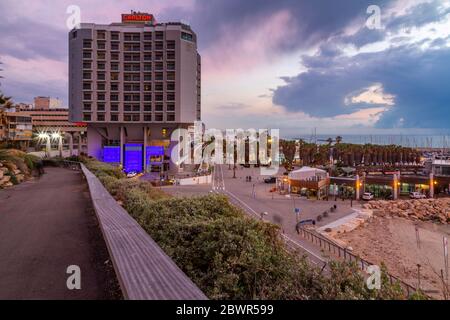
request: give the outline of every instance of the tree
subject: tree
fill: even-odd
[[[296,148],[296,142],[292,140],[280,140],[280,145],[284,156],[286,167],[286,168],[290,168],[292,165],[295,156]]]

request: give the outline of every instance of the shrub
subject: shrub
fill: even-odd
[[[279,228],[275,225],[250,218],[240,209],[232,205],[225,196],[211,195],[189,198],[177,198],[169,197],[160,190],[151,186],[148,182],[125,178],[109,166],[88,160],[88,168],[92,169],[112,195],[123,201],[124,207],[174,261],[200,288],[210,299],[403,299],[406,297],[397,284],[391,285],[384,275],[382,290],[370,291],[365,284],[364,278],[355,263],[332,262],[326,277],[318,268],[309,266],[306,258],[287,250],[279,232]],[[323,216],[317,216],[319,221]]]

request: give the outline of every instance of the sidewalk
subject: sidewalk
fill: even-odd
[[[109,264],[104,263],[109,257],[91,205],[86,184],[83,181],[80,173],[66,169],[49,167],[40,180],[29,181],[11,188],[0,191],[0,299],[109,299],[117,289],[115,276]],[[78,265],[81,269],[81,290],[67,290],[66,283],[68,276],[65,271],[69,265]]]

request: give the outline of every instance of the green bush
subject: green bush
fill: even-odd
[[[364,278],[356,264],[334,262],[330,264],[330,271],[325,275],[317,268],[311,267],[306,258],[287,250],[276,225],[249,218],[242,210],[232,205],[225,196],[213,195],[189,198],[174,198],[155,188],[149,182],[125,178],[110,166],[89,160],[87,165],[99,178],[112,195],[123,202],[124,207],[174,261],[198,286],[210,299],[406,299],[405,295],[397,284],[390,284],[384,272],[382,279],[382,289],[371,291],[366,287]]]

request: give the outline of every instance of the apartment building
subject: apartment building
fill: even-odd
[[[167,170],[176,171],[180,168],[170,161],[170,151],[174,144],[169,138],[175,128],[188,128],[201,118],[201,99],[200,56],[197,51],[197,36],[188,25],[175,22],[155,23],[153,16],[149,14],[132,12],[131,14],[123,14],[121,23],[112,23],[108,25],[86,23],[69,32],[69,99],[70,121],[87,123],[88,154],[104,161],[122,164],[126,171]]]
[[[34,108],[37,109],[43,110],[58,109],[62,109],[62,101],[58,98],[39,96],[34,98]]]

